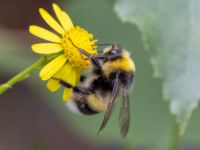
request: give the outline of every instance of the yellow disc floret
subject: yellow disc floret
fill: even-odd
[[[90,61],[87,56],[86,56],[79,51],[78,48],[85,50],[88,53],[92,55],[96,54],[97,53],[95,44],[96,40],[93,40],[93,35],[89,33],[85,30],[82,28],[77,26],[66,32],[62,37],[62,44],[64,48],[64,53],[67,58],[68,62],[75,68],[78,70],[82,70],[88,68],[89,64],[90,66]]]

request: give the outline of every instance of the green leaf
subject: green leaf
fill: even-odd
[[[126,22],[130,22],[134,24],[138,27],[142,34],[145,47],[150,50],[151,58],[151,62],[154,68],[154,76],[162,78],[163,84],[163,92],[164,98],[170,102],[170,111],[176,118],[176,120],[179,125],[180,134],[182,135],[184,131],[192,112],[198,105],[200,97],[200,1],[196,0],[150,0],[116,0],[114,9],[122,21]]]

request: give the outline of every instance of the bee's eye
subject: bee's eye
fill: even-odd
[[[110,54],[115,55],[120,53],[121,52],[117,49],[112,49],[110,52]]]

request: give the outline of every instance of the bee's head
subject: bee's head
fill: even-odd
[[[121,58],[128,58],[129,57],[129,53],[125,50],[120,48],[118,45],[115,45],[111,47],[106,47],[103,51],[105,57],[106,55],[107,60],[115,60]]]

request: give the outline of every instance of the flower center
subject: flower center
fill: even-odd
[[[65,33],[62,37],[62,44],[64,48],[64,53],[67,58],[68,62],[69,63],[76,69],[81,71],[82,70],[88,68],[89,64],[90,66],[90,61],[87,56],[86,56],[79,51],[78,48],[80,48],[84,50],[88,53],[92,55],[96,54],[97,52],[95,44],[97,40],[95,40],[93,39],[93,35],[89,33],[85,30],[82,28],[78,26],[75,27]]]

